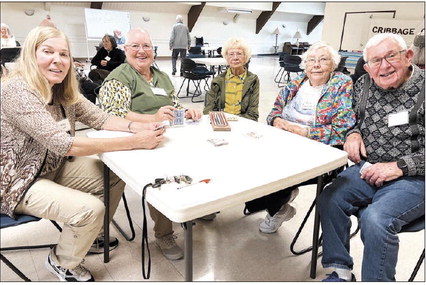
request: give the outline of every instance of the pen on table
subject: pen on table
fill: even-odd
[[[207,184],[212,180],[210,179],[205,179],[201,180],[197,182],[190,184],[185,185],[177,187],[178,190],[183,188],[187,187],[201,183],[205,183]]]

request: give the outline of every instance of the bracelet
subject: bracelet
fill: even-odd
[[[134,121],[130,121],[128,125],[128,131],[132,133],[133,133],[130,128],[131,128],[131,126],[133,122]]]

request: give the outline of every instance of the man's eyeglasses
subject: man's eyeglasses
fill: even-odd
[[[129,45],[125,45],[128,47],[132,50],[134,51],[138,51],[142,48],[144,51],[148,51],[153,49],[153,46],[146,44],[142,45],[136,44],[133,44]]]
[[[313,65],[317,62],[321,65],[323,65],[327,64],[330,60],[329,58],[323,58],[317,59],[313,58],[309,58],[305,60],[305,64],[308,66],[312,66]]]
[[[373,58],[366,63],[372,68],[376,68],[380,66],[382,62],[383,59],[387,61],[390,64],[399,62],[401,59],[401,53],[405,52],[407,50],[400,50],[402,51],[394,52],[393,52],[384,57],[378,58]]]

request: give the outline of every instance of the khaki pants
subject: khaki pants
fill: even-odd
[[[150,204],[148,203],[147,203],[149,208],[150,214],[151,217],[154,222],[154,230],[155,236],[156,238],[160,238],[169,234],[172,234],[173,232],[172,226],[172,222],[165,216]]]
[[[27,214],[64,223],[61,235],[52,257],[56,263],[65,268],[72,269],[80,264],[96,238],[103,235],[102,229],[105,209],[103,202],[103,163],[97,159],[86,157],[75,157],[71,160],[66,160],[62,167],[55,171],[39,178],[29,189],[16,209],[16,213]],[[110,218],[111,220],[119,203],[125,184],[111,171],[110,180]]]

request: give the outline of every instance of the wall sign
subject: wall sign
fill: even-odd
[[[384,33],[391,33],[396,34],[402,36],[408,45],[412,43],[416,34],[420,32],[424,25],[421,20],[406,20],[390,19],[386,19],[372,18],[370,25],[369,34],[369,38],[377,34]]]

